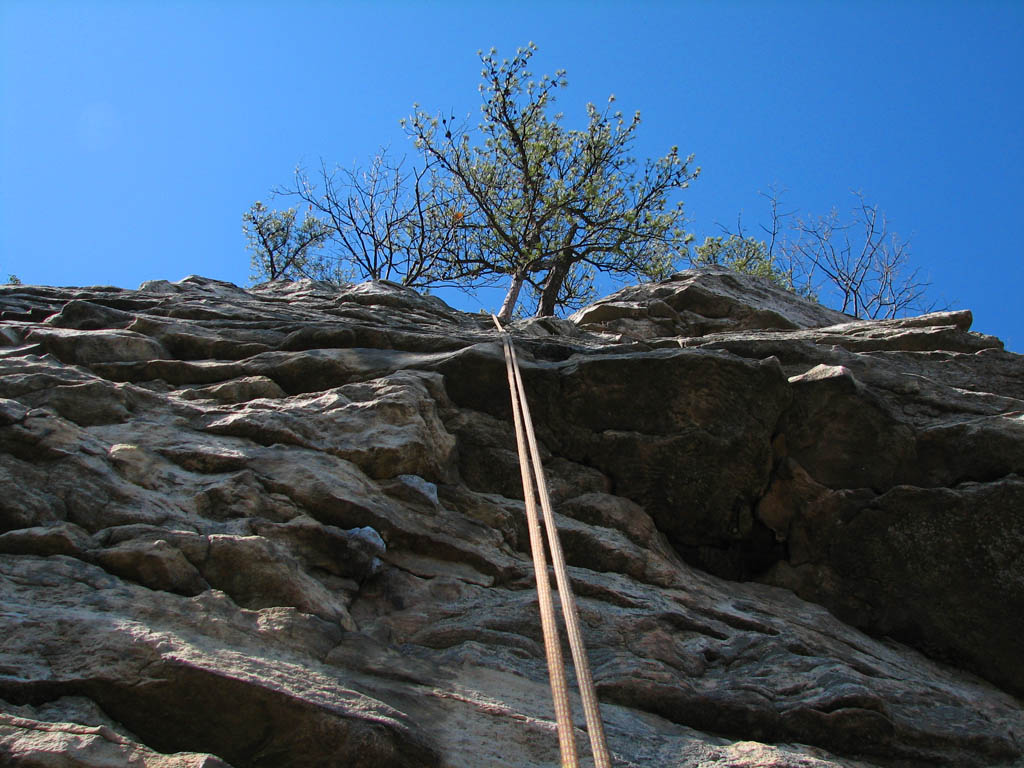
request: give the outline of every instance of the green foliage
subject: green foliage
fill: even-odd
[[[538,298],[538,315],[550,315],[559,307],[573,306],[592,297],[596,272],[659,279],[672,271],[677,254],[685,250],[692,237],[684,233],[682,202],[669,202],[674,193],[687,187],[699,172],[673,148],[663,157],[640,164],[629,154],[640,122],[639,112],[628,119],[612,108],[613,96],[603,110],[588,103],[586,129],[576,131],[562,126],[562,113],[550,113],[557,90],[567,86],[564,70],[535,79],[526,67],[536,48],[532,43],[509,60],[498,60],[494,50],[482,55],[482,118],[477,129],[481,140],[474,144],[467,128],[456,123],[454,116],[432,115],[418,108],[404,125],[429,164],[436,169],[443,199],[451,201],[463,247],[447,265],[446,278],[476,284],[504,276],[512,282],[500,315],[505,319],[512,315],[523,283],[529,284]]]
[[[7,283],[13,285],[21,285],[22,281],[18,277],[18,276],[12,273],[8,275]]]
[[[414,113],[403,125],[421,153],[422,163],[412,168],[388,159],[383,149],[366,169],[329,169],[322,163],[317,179],[298,167],[293,185],[274,192],[299,198],[307,209],[306,219],[297,225],[295,208],[274,212],[257,202],[243,218],[253,260],[253,279],[338,278],[345,276],[391,280],[419,288],[448,284],[472,288],[508,279],[510,287],[499,316],[507,320],[516,309],[522,287],[527,287],[541,316],[592,301],[598,274],[657,280],[670,274],[693,237],[685,233],[682,204],[675,198],[700,172],[673,147],[661,158],[640,163],[630,155],[641,119],[638,113],[628,119],[613,109],[614,96],[602,110],[588,103],[584,129],[569,129],[552,109],[557,91],[567,86],[564,71],[534,79],[527,67],[536,49],[532,43],[509,60],[498,60],[494,50],[482,55],[481,119],[474,133],[451,116],[431,115],[414,106]]]
[[[727,237],[706,237],[703,244],[695,247],[691,263],[695,266],[718,265],[743,273],[765,278],[788,290],[795,290],[792,270],[786,270],[778,262],[766,243],[753,237],[732,234]]]
[[[249,278],[254,281],[309,278],[323,280],[338,280],[340,276],[333,264],[324,260],[318,250],[329,232],[323,222],[307,213],[301,224],[296,225],[296,209],[292,208],[282,211],[270,211],[261,201],[256,201],[243,216],[243,227],[251,254],[252,273]]]
[[[587,103],[585,127],[570,129],[553,107],[559,90],[568,87],[564,69],[535,79],[527,67],[537,48],[531,42],[511,59],[498,60],[496,51],[481,52],[481,118],[474,131],[452,114],[431,114],[414,105],[412,116],[401,123],[421,154],[422,164],[410,168],[381,150],[364,170],[321,167],[318,180],[299,167],[292,186],[274,192],[299,198],[307,209],[300,225],[294,208],[273,212],[257,201],[243,217],[255,280],[310,278],[339,282],[347,278],[388,280],[425,290],[444,284],[473,288],[508,280],[509,287],[498,317],[506,321],[514,315],[524,286],[541,317],[594,300],[597,275],[657,281],[671,273],[682,255],[695,266],[718,265],[765,278],[805,297],[823,300],[859,317],[890,317],[935,308],[926,301],[927,284],[909,267],[909,245],[889,231],[885,215],[859,197],[851,221],[841,220],[836,212],[816,220],[781,211],[777,192],[766,194],[772,215],[763,240],[745,235],[739,220],[736,231],[705,239],[691,255],[679,193],[701,172],[673,146],[663,157],[638,162],[631,154],[641,120],[638,112],[628,118],[613,108],[614,95],[602,109]]]

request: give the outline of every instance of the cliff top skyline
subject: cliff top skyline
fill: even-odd
[[[246,285],[249,269],[240,216],[257,198],[282,209],[295,201],[269,199],[269,189],[288,182],[296,163],[363,164],[384,144],[412,159],[415,151],[397,123],[416,103],[477,121],[480,48],[509,56],[532,39],[539,45],[535,74],[566,68],[570,85],[558,102],[569,126],[582,125],[585,102],[603,103],[613,92],[622,111],[640,110],[644,121],[636,150],[639,158],[660,156],[671,144],[694,156],[703,173],[683,197],[697,241],[738,220],[755,236],[769,212],[759,193],[774,185],[785,190],[784,206],[814,216],[850,209],[856,189],[887,214],[892,229],[912,243],[912,258],[938,302],[973,310],[976,330],[1001,337],[1012,351],[1024,348],[1024,324],[1015,309],[1022,272],[1014,222],[1024,204],[1019,73],[1024,70],[1024,8],[1013,3],[856,4],[641,3],[626,14],[613,3],[536,5],[297,3],[285,11],[269,3],[180,3],[173,6],[102,2],[37,4],[13,0],[0,10],[0,269],[32,284],[137,286],[144,280],[202,274]],[[496,296],[441,295],[456,307],[495,309],[501,298]]]

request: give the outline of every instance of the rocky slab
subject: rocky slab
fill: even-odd
[[[266,284],[250,290],[195,276],[177,282],[151,281],[138,289],[0,287],[0,761],[29,766],[548,766],[557,753],[500,342],[489,320],[385,282],[343,287],[307,282]],[[513,327],[616,766],[1024,766],[1024,668],[1019,659],[1024,625],[1024,361],[991,337],[972,333],[967,311],[882,322],[856,322],[757,280],[709,268],[622,291],[566,319],[522,320]]]

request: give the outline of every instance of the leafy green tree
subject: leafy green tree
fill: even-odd
[[[795,290],[792,271],[783,269],[769,249],[765,241],[738,234],[731,234],[726,237],[706,237],[703,244],[695,247],[691,263],[695,266],[718,265],[740,272],[766,278],[787,290]]]
[[[21,285],[22,281],[18,277],[18,276],[12,273],[8,275],[7,283],[13,285]]]
[[[328,235],[328,229],[324,223],[307,212],[301,224],[296,224],[296,209],[292,208],[282,211],[270,211],[261,201],[256,201],[243,216],[243,229],[248,240],[248,248],[251,252],[252,273],[250,277],[253,281],[307,278],[318,279],[335,279],[339,277],[336,270],[319,255],[318,249]]]
[[[503,278],[510,282],[499,316],[506,320],[512,316],[525,282],[537,293],[537,314],[543,316],[590,297],[597,272],[651,279],[665,276],[693,237],[684,232],[682,203],[669,200],[699,174],[674,146],[663,158],[639,163],[629,154],[640,122],[639,112],[629,119],[612,109],[613,96],[603,110],[588,103],[586,129],[573,131],[562,126],[562,113],[550,113],[557,89],[567,87],[564,70],[535,80],[527,68],[536,47],[531,43],[509,60],[498,61],[494,49],[482,56],[480,144],[472,144],[469,130],[451,116],[431,115],[414,105],[414,113],[404,125],[429,164],[436,168],[465,246],[447,265],[446,278],[474,283]]]

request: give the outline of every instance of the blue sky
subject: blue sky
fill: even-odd
[[[1024,321],[1019,298],[1024,275],[1020,230],[1024,199],[1024,2],[593,2],[513,3],[171,2],[51,2],[0,2],[0,273],[16,272],[27,284],[136,286],[146,279],[178,279],[192,272],[247,285],[249,265],[240,217],[256,198],[270,203],[268,190],[288,181],[297,162],[363,163],[382,145],[413,154],[398,123],[416,101],[426,108],[477,115],[478,49],[493,46],[508,56],[531,39],[539,46],[534,72],[568,71],[569,87],[558,100],[569,124],[613,93],[624,112],[642,111],[637,156],[660,156],[672,145],[694,155],[703,172],[684,196],[691,229],[701,238],[741,215],[749,229],[767,217],[759,192],[774,184],[785,189],[788,206],[813,215],[850,207],[856,189],[886,212],[892,228],[911,241],[913,263],[932,281],[934,298],[975,313],[975,330],[1000,336],[1014,351],[1024,351]],[[482,294],[475,302],[455,294],[444,298],[467,309],[496,308],[501,296]]]

